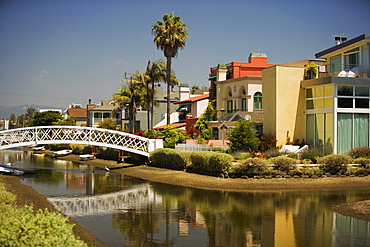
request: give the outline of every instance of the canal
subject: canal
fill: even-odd
[[[22,176],[21,182],[32,187],[41,194],[45,195],[53,205],[97,236],[102,242],[112,246],[244,246],[252,247],[265,246],[288,246],[292,247],[315,246],[355,247],[362,246],[370,246],[370,222],[355,219],[335,213],[330,207],[337,204],[370,199],[368,190],[343,190],[334,192],[325,190],[314,191],[304,190],[298,192],[280,191],[245,193],[213,191],[203,190],[152,182],[104,170],[87,165],[80,165],[76,163],[54,159],[43,155],[36,155],[29,151],[0,151],[0,163],[11,163],[15,167],[33,169],[39,169],[38,174]]]

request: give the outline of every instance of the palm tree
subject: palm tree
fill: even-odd
[[[130,131],[135,133],[135,128],[136,118],[135,120],[136,112],[136,108],[140,106],[146,107],[144,99],[146,92],[143,82],[145,75],[137,71],[129,80],[126,76],[124,80],[125,84],[117,90],[118,92],[113,94],[113,100],[117,105],[115,110],[122,110],[128,104],[130,119]]]
[[[158,49],[163,51],[167,61],[166,68],[167,95],[167,125],[171,124],[170,123],[170,103],[171,69],[171,63],[173,57],[177,56],[179,49],[183,49],[186,45],[185,40],[189,36],[187,31],[188,26],[183,23],[181,17],[177,16],[173,16],[174,12],[169,12],[171,13],[163,15],[163,21],[157,21],[152,27],[152,32],[155,36],[154,41]]]
[[[166,78],[165,69],[166,66],[164,61],[162,60],[157,60],[153,62],[149,61],[148,62],[147,68],[145,73],[148,77],[148,81],[146,82],[147,90],[147,102],[148,108],[150,111],[150,119],[149,116],[149,110],[148,113],[148,129],[150,129],[153,125],[153,115],[154,111],[153,109],[154,105],[155,87],[155,83],[157,83],[161,81],[165,81]],[[151,88],[149,90],[149,88],[150,83],[151,84]]]

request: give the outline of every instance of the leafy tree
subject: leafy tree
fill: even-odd
[[[76,117],[72,116],[68,116],[67,119],[60,119],[54,124],[57,125],[61,125],[72,126],[76,126]]]
[[[30,107],[26,109],[25,115],[24,117],[26,127],[28,124],[33,118],[36,111],[36,109],[32,107]]]
[[[136,109],[134,108],[141,106],[145,107],[146,101],[144,100],[146,93],[145,87],[142,82],[145,75],[137,71],[133,78],[132,76],[129,80],[126,76],[124,80],[125,84],[122,87],[118,88],[118,92],[113,94],[113,101],[117,104],[116,111],[121,110],[128,104],[129,109],[129,113],[131,117],[130,120],[131,131],[134,132],[134,126]]]
[[[174,12],[170,12],[169,14],[166,14],[162,17],[163,21],[157,21],[152,27],[152,32],[154,35],[154,43],[156,44],[157,48],[163,51],[167,61],[166,68],[167,95],[167,125],[171,124],[170,123],[170,99],[171,77],[171,63],[173,57],[177,56],[179,49],[183,49],[186,45],[185,39],[188,38],[188,31],[187,33],[188,26],[183,23],[181,17],[177,16],[173,16]]]
[[[9,118],[9,126],[10,124],[9,128],[15,128],[17,123],[17,119],[14,113],[12,113]]]
[[[198,131],[200,137],[204,139],[209,139],[211,135],[212,129],[212,128],[207,126],[206,122],[211,120],[210,117],[210,116],[214,110],[213,103],[211,102],[209,102],[206,109],[205,110],[200,116],[194,126]]]
[[[107,129],[116,130],[117,124],[112,118],[107,118],[102,121],[100,123],[99,121],[98,128],[102,128]]]
[[[186,140],[186,136],[184,130],[178,129],[175,128],[169,125],[167,125],[161,132],[161,136],[163,137],[165,144],[164,142],[164,146],[170,148],[174,148],[176,143],[181,143],[185,141]]]
[[[148,129],[150,129],[153,125],[153,120],[154,110],[153,110],[155,103],[154,104],[155,90],[155,83],[157,83],[161,81],[165,81],[166,78],[165,69],[166,66],[164,61],[162,60],[157,60],[153,62],[149,61],[148,62],[148,63],[145,74],[147,75],[146,88],[147,86],[147,105],[149,110],[148,113]],[[151,84],[151,88],[149,88],[150,86]]]
[[[56,124],[60,120],[62,119],[60,112],[56,111],[46,111],[44,112],[37,112],[34,114],[34,118],[31,120],[30,125],[31,126],[48,126]]]
[[[236,126],[230,130],[228,139],[230,140],[230,145],[229,143],[230,150],[231,152],[240,151],[253,151],[257,150],[258,146],[258,138],[256,137],[255,130],[252,128],[254,123],[248,120],[242,120],[238,122],[236,122]]]

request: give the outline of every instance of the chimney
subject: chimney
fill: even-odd
[[[226,79],[226,77],[227,69],[225,64],[218,64],[217,68],[216,69],[217,72],[216,77],[216,81],[225,81]]]
[[[335,41],[336,45],[339,45],[341,43],[340,39],[342,38],[339,36],[335,36]]]

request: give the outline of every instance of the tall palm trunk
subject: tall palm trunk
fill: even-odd
[[[152,81],[152,85],[150,98],[151,102],[151,107],[150,105],[151,113],[151,129],[154,125],[154,91],[155,83],[153,79]]]
[[[171,61],[172,57],[170,56],[168,56],[167,59],[166,71],[167,89],[167,125],[170,125],[170,97],[171,79]]]
[[[150,123],[150,98],[149,93],[150,95],[149,90],[149,83],[146,84],[147,98],[147,126],[149,130],[151,128]]]

